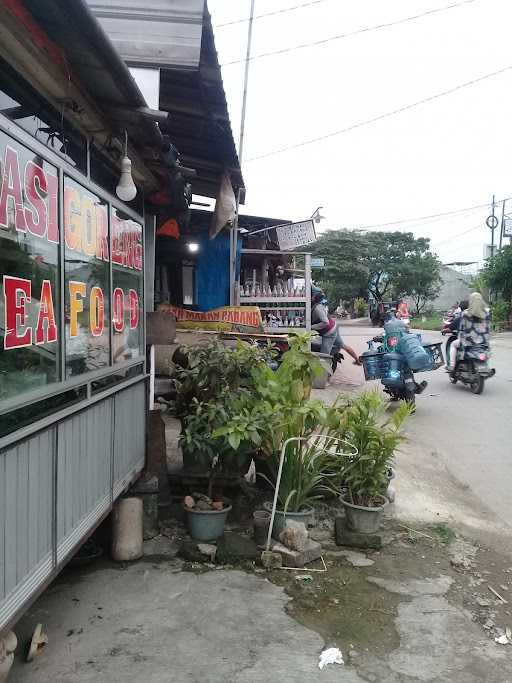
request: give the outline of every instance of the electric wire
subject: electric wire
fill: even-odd
[[[249,162],[263,159],[329,139],[337,136],[372,124],[405,112],[417,107],[431,102],[487,80],[512,70],[512,65],[510,65],[498,70],[473,79],[460,84],[422,99],[376,116],[356,123],[339,130],[335,131],[313,138],[279,148],[251,158],[245,161]]]
[[[465,230],[450,237],[444,240],[439,242],[435,242],[431,244],[431,247],[438,247],[442,245],[451,243],[456,239],[462,236],[481,228],[485,226],[485,221],[483,220],[477,224],[477,225]]]
[[[322,45],[332,42],[362,34],[393,27],[402,24],[414,21],[446,11],[476,2],[479,0],[462,0],[442,7],[433,9],[414,15],[410,15],[397,20],[360,28],[355,30],[332,36],[326,38],[272,51],[265,52],[249,57],[249,61],[276,56],[299,50]],[[223,67],[234,65],[241,63],[245,63],[246,59],[242,58],[226,62],[220,65]]]
[[[418,223],[418,222],[430,219],[436,219],[477,210],[490,206],[490,202],[487,203],[450,211],[418,217],[409,218],[382,223],[361,226],[358,230],[370,230],[375,228],[384,227],[408,223]],[[427,223],[421,223],[424,225]]]
[[[312,1],[297,5],[269,12],[254,16],[252,20],[256,20],[282,14],[301,9],[320,4],[329,0],[310,0]],[[213,28],[217,29],[248,22],[249,18],[241,18],[243,19],[234,20],[227,22],[214,25]]]

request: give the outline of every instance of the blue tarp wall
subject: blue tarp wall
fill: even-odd
[[[197,259],[197,309],[201,311],[207,311],[224,306],[229,305],[229,274],[230,268],[229,264],[230,238],[229,232],[225,230],[212,240],[205,235],[198,238],[200,247]],[[241,241],[239,240],[237,247],[237,274],[240,268]]]

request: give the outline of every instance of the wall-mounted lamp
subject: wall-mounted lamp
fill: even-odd
[[[324,220],[325,218],[322,214],[321,216],[320,210],[324,207],[320,206],[319,206],[312,215],[311,217],[317,224],[321,222],[321,220]]]
[[[199,250],[199,244],[195,242],[190,242],[186,244],[188,249],[191,253],[197,253]]]
[[[131,172],[132,163],[127,154],[127,133],[125,130],[125,142],[124,155],[121,161],[121,175],[116,190],[117,196],[123,201],[128,202],[134,199],[137,194],[137,189],[134,183]]]

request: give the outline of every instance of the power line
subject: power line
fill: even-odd
[[[297,5],[270,12],[254,16],[254,20],[270,17],[316,5],[317,5],[325,2],[329,0],[310,0],[312,1]],[[248,22],[248,18],[244,18],[219,24],[212,26],[216,29],[239,24]]]
[[[512,64],[503,68],[476,78],[440,92],[396,109],[376,116],[366,120],[350,125],[345,128],[297,143],[290,145],[247,159],[247,162],[262,159],[325,140],[380,121],[405,112],[419,106],[433,101],[453,93],[504,73],[512,69]]]
[[[253,60],[285,54],[293,51],[321,45],[365,33],[392,27],[409,22],[415,21],[419,19],[475,2],[478,0],[462,0],[439,8],[428,10],[419,14],[409,16],[396,20],[366,27],[358,29],[315,41],[304,43],[294,46],[255,55],[249,59]],[[244,59],[238,59],[221,64],[222,67],[229,66],[241,63],[245,61]]]
[[[456,234],[447,239],[440,242],[432,243],[431,247],[438,247],[444,244],[450,243],[451,242],[459,237],[460,237],[483,227],[484,227],[484,222],[483,220],[477,224],[477,225],[462,232]]]
[[[418,217],[404,219],[377,224],[363,226],[357,229],[362,230],[369,230],[380,227],[385,227],[407,223],[415,223],[430,219],[436,219],[444,217],[477,210],[483,208],[490,206],[490,202],[485,204],[477,205],[456,210]]]

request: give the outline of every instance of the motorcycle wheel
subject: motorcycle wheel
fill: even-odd
[[[449,375],[449,379],[451,384],[456,384],[458,380],[457,377],[452,377],[454,376]]]
[[[475,394],[480,394],[483,392],[485,384],[485,378],[483,377],[479,374],[477,374],[476,377],[471,383],[470,388],[471,386],[471,391]]]

